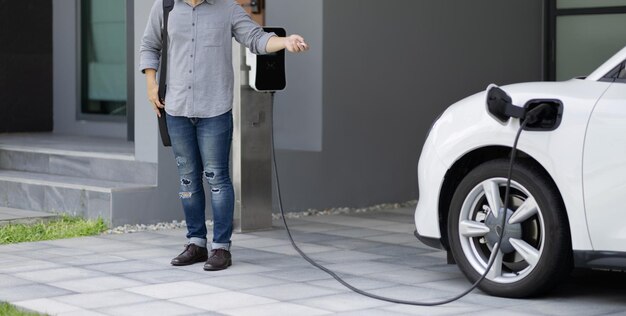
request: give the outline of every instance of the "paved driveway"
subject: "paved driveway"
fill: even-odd
[[[204,272],[201,264],[185,267],[171,267],[169,260],[181,251],[184,243],[184,231],[175,230],[92,237],[54,241],[0,246],[0,301],[7,301],[31,310],[57,315],[316,315],[566,315],[626,315],[626,276],[621,273],[580,271],[549,296],[527,300],[519,300],[491,297],[477,291],[455,303],[440,307],[420,307],[396,305],[367,298],[350,292],[330,277],[302,260],[291,247],[279,222],[275,222],[275,230],[235,235],[233,243],[234,265],[225,271]],[[338,272],[356,286],[380,295],[404,299],[429,300],[452,296],[470,285],[455,266],[445,264],[445,253],[424,246],[413,237],[412,208],[356,214],[306,217],[289,221],[296,239],[305,251],[331,269]]]

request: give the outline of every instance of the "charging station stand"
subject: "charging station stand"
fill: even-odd
[[[246,56],[246,48],[233,40],[233,66],[235,70],[235,87],[233,105],[233,131],[231,167],[235,198],[234,231],[239,233],[260,230],[270,229],[272,225],[272,167],[271,160],[272,114],[273,98],[270,92],[284,89],[284,51],[250,60],[257,57],[253,55]],[[268,31],[274,32],[279,36],[285,36],[285,29],[264,28]],[[256,78],[260,78],[262,82],[257,82]],[[260,88],[265,91],[254,90]],[[283,83],[281,87],[281,74]]]

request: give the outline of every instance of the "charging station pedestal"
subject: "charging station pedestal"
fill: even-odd
[[[235,85],[233,109],[233,114],[232,171],[232,177],[235,195],[234,232],[245,232],[272,228],[272,165],[271,160],[272,114],[273,98],[270,92],[285,89],[285,79],[284,51],[273,54],[258,56],[246,53],[246,49],[237,42],[233,41],[233,64],[235,71]],[[278,28],[265,28],[266,31],[275,33],[279,36],[285,36],[285,30]]]

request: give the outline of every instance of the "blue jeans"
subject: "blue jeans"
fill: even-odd
[[[183,206],[188,230],[187,237],[190,242],[202,247],[206,247],[207,228],[205,222],[205,196],[202,178],[206,178],[211,190],[211,201],[214,223],[212,249],[222,248],[229,249],[233,227],[234,199],[234,192],[229,171],[229,159],[233,128],[232,113],[230,111],[217,117],[205,118],[197,118],[177,117],[166,114],[168,128],[180,178],[180,191],[179,195]]]

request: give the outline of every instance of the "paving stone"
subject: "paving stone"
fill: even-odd
[[[44,298],[38,299],[14,302],[13,304],[20,307],[33,311],[40,313],[46,314],[55,315],[63,313],[71,312],[79,310],[80,308],[72,305],[66,304],[53,299]]]
[[[320,270],[311,266],[306,268],[286,270],[272,271],[271,273],[265,272],[260,275],[277,278],[285,280],[292,282],[305,282],[324,279],[329,279],[333,277]]]
[[[55,315],[58,316],[110,316],[105,314],[83,309],[78,309],[78,310],[67,312],[62,313]]]
[[[348,277],[343,278],[344,281],[353,286],[359,289],[364,290],[368,290],[384,288],[396,286],[399,284],[395,283],[389,282],[362,277]],[[319,280],[307,282],[310,284],[339,290],[344,291],[350,290],[334,279],[327,279],[323,280]]]
[[[390,256],[397,257],[407,257],[416,258],[420,255],[426,253],[433,253],[433,248],[428,249],[422,248],[415,246],[395,245],[387,244],[386,245],[376,246],[378,247],[365,248],[357,249],[360,251],[380,255]]]
[[[371,274],[361,275],[363,276],[374,279],[392,282],[410,285],[422,284],[423,283],[435,281],[451,279],[455,279],[460,277],[460,273],[442,273],[419,269],[400,269],[394,270],[389,270],[381,271]]]
[[[7,262],[3,263],[0,267],[0,273],[9,274],[30,271],[50,269],[62,267],[60,265],[42,260],[30,259],[25,259],[21,261]]]
[[[19,278],[10,275],[0,274],[0,289],[3,288],[9,288],[22,285],[32,284],[33,282]]]
[[[302,283],[290,283],[288,284],[282,284],[263,287],[259,287],[243,290],[244,293],[253,294],[253,295],[262,296],[281,301],[289,301],[298,299],[329,295],[341,292],[340,290],[331,289]]]
[[[84,309],[96,309],[113,306],[118,306],[149,301],[153,300],[152,298],[137,294],[119,290],[113,290],[115,291],[94,292],[96,293],[78,294],[55,297],[55,300],[68,304],[80,307]]]
[[[300,304],[325,310],[329,310],[335,312],[353,311],[365,309],[376,308],[391,305],[389,303],[376,300],[353,293],[347,293],[343,294],[340,294],[310,298],[292,301],[291,303]]]
[[[417,244],[418,240],[416,238],[413,234],[401,234],[396,233],[392,234],[383,235],[375,236],[371,236],[363,237],[363,239],[368,240],[386,243],[395,244],[402,244],[406,243]]]
[[[203,271],[201,265],[196,265],[198,272],[194,272],[177,269],[171,269],[151,271],[141,272],[135,272],[121,275],[127,279],[137,280],[145,283],[167,283],[179,281],[195,280],[200,278],[205,277],[206,272]]]
[[[166,267],[164,265],[155,263],[135,260],[130,261],[123,261],[108,263],[101,264],[91,265],[87,268],[94,270],[105,272],[111,274],[121,274],[126,273],[147,271],[160,270]]]
[[[318,243],[326,245],[341,249],[354,250],[358,251],[361,249],[370,249],[378,247],[385,247],[386,244],[378,242],[370,241],[361,239],[353,238],[342,238],[340,239],[323,241]],[[387,254],[378,254],[381,255],[389,255]]]
[[[388,232],[375,229],[355,228],[350,228],[348,229],[344,229],[329,231],[325,231],[324,234],[328,234],[333,235],[345,237],[356,238],[362,238],[372,236],[377,236],[390,234]]]
[[[368,275],[374,273],[379,273],[381,274],[390,271],[396,271],[406,269],[405,266],[393,264],[376,262],[370,261],[364,261],[360,262],[351,262],[334,264],[327,266],[330,270],[344,273],[352,275]]]
[[[0,266],[4,264],[4,263],[19,262],[26,260],[28,260],[28,258],[22,256],[18,256],[11,253],[1,253],[0,251]]]
[[[314,254],[323,252],[336,251],[337,248],[335,248],[324,246],[312,244],[302,243],[297,243],[298,247],[304,252],[308,254]],[[265,251],[273,252],[286,255],[295,256],[299,256],[298,252],[290,245],[285,245],[269,247],[261,248]]]
[[[222,292],[218,293],[173,299],[171,301],[175,302],[196,308],[200,308],[208,311],[221,312],[224,310],[254,306],[266,304],[277,303],[277,301],[263,297],[242,293],[227,291],[229,292]]]
[[[482,310],[477,312],[473,312],[464,314],[464,316],[504,316],[502,315],[511,316],[525,316],[534,315],[532,316],[539,315],[537,316],[546,315],[551,315],[549,314],[537,314],[525,312],[519,312],[504,308],[500,308],[502,309],[494,310]],[[588,315],[591,316],[593,315]]]
[[[144,285],[143,283],[126,278],[115,276],[107,276],[103,277],[100,277],[58,282],[51,283],[51,285],[79,293],[85,293],[103,291],[126,288]]]
[[[267,267],[260,264],[253,264],[245,262],[239,261],[233,256],[233,261],[232,266],[227,269],[218,271],[212,271],[208,272],[203,270],[203,264],[197,264],[189,266],[175,267],[175,269],[180,270],[184,270],[196,273],[202,273],[206,275],[206,276],[210,275],[215,277],[220,276],[257,273],[263,274],[268,273],[272,273],[275,269],[271,267]]]
[[[407,315],[421,315],[444,316],[463,315],[480,311],[485,310],[484,306],[455,302],[454,302],[440,306],[416,306],[397,304],[382,308],[384,311],[388,311],[400,313]],[[506,315],[506,313],[502,313],[501,315]]]
[[[459,293],[422,288],[424,287],[401,285],[396,286],[368,291],[380,296],[402,300],[431,301],[441,301],[449,298]]]
[[[407,316],[408,314],[394,312],[392,311],[381,309],[375,308],[377,309],[369,309],[359,310],[344,312],[333,313],[333,315],[338,316]],[[426,313],[422,315],[431,315]]]
[[[319,253],[312,254],[310,257],[317,261],[317,260],[321,260],[326,262],[335,263],[339,263],[367,261],[372,261],[380,259],[394,259],[387,256],[383,256],[379,255],[356,251],[346,250],[339,250],[335,251],[330,251]],[[305,251],[305,253],[309,253]]]
[[[24,272],[15,274],[17,277],[28,280],[40,283],[49,283],[68,280],[89,278],[103,276],[104,274],[100,272],[78,268],[60,268],[58,269],[40,270],[36,271]]]
[[[290,241],[285,238],[277,239],[279,238],[269,238],[259,237],[259,238],[243,240],[236,243],[238,247],[248,248],[252,248],[256,249],[284,245],[290,245]]]
[[[114,256],[118,256],[123,258],[132,260],[141,259],[159,258],[165,256],[174,258],[173,257],[178,254],[174,254],[171,250],[163,248],[149,248],[151,249],[134,250],[118,252],[111,252],[110,254]]]
[[[47,241],[44,243],[53,246],[74,249],[81,249],[96,253],[110,253],[118,251],[127,251],[136,249],[145,248],[145,245],[130,242],[113,240],[99,237],[80,237],[82,238],[65,239],[59,240]]]
[[[111,240],[122,241],[126,241],[135,243],[140,241],[158,239],[164,239],[163,234],[158,234],[154,232],[150,232],[146,231],[147,232],[140,232],[124,234],[107,234],[99,236],[99,238]]]
[[[45,298],[63,295],[72,294],[72,292],[64,289],[48,285],[40,284],[28,284],[26,285],[16,286],[14,287],[0,288],[0,301],[12,302],[29,300],[41,298]]]
[[[221,312],[227,315],[240,316],[247,316],[251,315],[260,316],[293,315],[304,316],[325,315],[333,313],[332,312],[324,310],[291,303],[281,302],[282,303],[265,304],[256,306],[225,310]]]
[[[581,301],[580,298],[557,299],[552,301],[538,301],[534,304],[529,305],[507,306],[507,309],[516,312],[524,312],[536,314],[559,315],[567,316],[601,315],[612,313],[623,312],[626,307],[623,295],[610,295],[612,296],[594,297],[588,297],[586,301]]]
[[[181,240],[161,235],[161,237],[159,238],[148,239],[133,241],[134,243],[139,244],[146,246],[157,246],[161,247],[178,246],[182,249],[181,245],[185,244],[184,243],[183,241],[181,244]],[[176,254],[172,254],[172,257],[176,255],[177,253]]]
[[[110,263],[114,262],[127,261],[127,259],[121,257],[108,255],[104,254],[93,254],[95,255],[66,256],[50,258],[47,260],[53,263],[64,265],[81,266],[100,265],[98,264]]]
[[[239,290],[262,287],[280,284],[285,284],[287,281],[275,278],[253,274],[241,274],[239,275],[223,276],[203,278],[205,279],[194,280],[196,282],[206,284],[216,287],[232,290]]]
[[[149,302],[102,309],[101,311],[111,315],[127,316],[146,315],[157,316],[161,315],[166,316],[193,315],[202,313],[203,310],[167,301],[156,301],[152,302]]]
[[[414,224],[412,223],[400,224],[402,223],[391,223],[387,222],[387,225],[385,225],[377,226],[376,229],[391,232],[398,233],[413,234],[416,228]]]
[[[21,252],[20,255],[29,259],[44,260],[48,261],[53,258],[69,256],[70,255],[85,255],[92,254],[92,252],[88,252],[84,250],[78,249],[73,250],[68,248],[53,247],[53,248],[40,249],[36,251],[25,252]]]
[[[310,263],[309,263],[299,256],[283,256],[276,257],[276,259],[264,260],[258,260],[250,259],[247,263],[251,264],[255,264],[270,268],[277,270],[305,268],[309,268],[311,267]],[[325,265],[330,263],[323,260],[315,260]]]
[[[0,245],[0,253],[21,252],[28,251],[32,251],[42,249],[44,249],[48,247],[46,244],[34,242],[28,242],[26,243],[21,243],[5,245]]]
[[[239,247],[235,245],[231,249],[231,253],[235,261],[245,261],[252,260],[260,262],[263,261],[275,259],[281,259],[286,258],[281,255],[274,252],[270,252],[262,250],[256,249],[245,248]]]
[[[195,296],[205,294],[209,294],[226,291],[226,289],[208,285],[197,282],[183,281],[181,282],[177,282],[157,284],[131,288],[127,288],[126,291],[135,293],[159,299],[169,299],[182,297]]]

